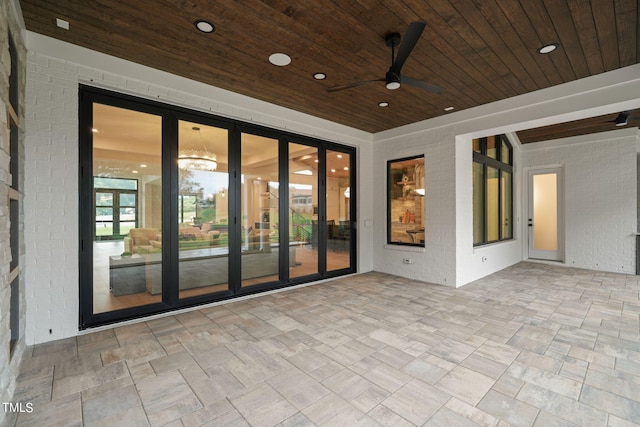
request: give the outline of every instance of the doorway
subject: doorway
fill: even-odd
[[[563,180],[562,167],[530,170],[528,174],[528,258],[553,261],[563,261],[564,253],[564,246],[563,199]]]

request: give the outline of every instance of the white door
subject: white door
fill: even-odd
[[[529,247],[528,258],[558,261],[563,261],[563,238],[564,234],[562,216],[562,168],[552,168],[548,169],[530,170],[528,182],[528,229]]]

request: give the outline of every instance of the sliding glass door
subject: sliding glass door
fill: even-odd
[[[178,227],[172,239],[178,243],[179,298],[186,298],[211,293],[223,292],[229,290],[229,218],[228,193],[229,183],[228,160],[228,130],[184,120],[178,120]]]
[[[93,289],[93,314],[141,306],[159,302],[162,298],[162,285],[163,263],[161,242],[163,189],[161,160],[162,154],[162,116],[98,103],[92,105],[92,173],[94,225],[91,236]]]
[[[351,218],[351,158],[350,154],[340,151],[328,150],[326,155],[327,167],[327,244],[326,251],[328,271],[346,269],[351,266],[352,225]]]
[[[93,88],[81,87],[80,132],[80,327],[84,328],[325,278],[355,272],[355,196],[354,149],[327,142],[254,126],[180,108]]]
[[[279,270],[280,263],[279,238],[279,187],[280,183],[279,170],[279,140],[248,133],[241,133],[240,195],[241,207],[240,213],[241,235],[241,254],[240,258],[241,274],[241,287],[248,287],[278,281],[280,277]]]
[[[293,278],[319,274],[319,208],[318,204],[319,182],[319,155],[317,147],[288,142],[289,162],[288,166],[289,172],[288,197],[289,241],[289,277]]]

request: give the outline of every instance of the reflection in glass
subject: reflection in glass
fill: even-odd
[[[228,290],[229,262],[229,226],[228,191],[229,184],[228,169],[228,130],[185,121],[179,121],[178,133],[178,175],[179,179],[178,208],[179,291],[180,298],[215,292]]]
[[[424,157],[420,156],[407,159],[392,161],[388,161],[388,178],[389,216],[388,220],[389,232],[389,243],[425,246],[425,222],[424,218],[425,206],[425,191]]]
[[[279,203],[278,140],[250,134],[243,133],[241,137],[241,236],[242,254],[240,259],[242,283],[243,287],[269,282],[277,281],[279,277]]]
[[[293,143],[289,143],[289,234],[290,246],[289,277],[294,278],[319,273],[318,253],[318,148]]]
[[[327,234],[327,271],[349,268],[351,264],[351,232],[352,228],[350,207],[351,189],[350,170],[351,155],[342,152],[327,150],[326,155],[326,167],[327,171],[326,188],[326,220]]]
[[[502,179],[502,184],[501,189],[502,195],[501,199],[502,207],[501,205],[502,219],[502,239],[508,239],[512,238],[512,209],[511,211],[512,203],[512,176],[511,172],[501,171]]]
[[[498,190],[499,186],[498,179],[498,169],[491,167],[487,167],[487,194],[486,201],[487,229],[487,241],[497,241],[499,238],[499,220],[498,213],[499,203]]]
[[[161,230],[162,183],[161,162],[162,148],[161,117],[155,115],[99,104],[93,104],[93,172],[95,229],[93,247],[93,312],[99,313],[161,301],[162,265]]]
[[[476,244],[484,242],[484,225],[485,221],[484,216],[484,168],[483,164],[477,162],[473,162],[473,243]]]

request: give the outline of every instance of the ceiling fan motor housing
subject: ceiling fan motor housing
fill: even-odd
[[[387,89],[394,90],[399,88],[401,83],[400,75],[392,70],[390,69],[386,74],[385,80]]]

